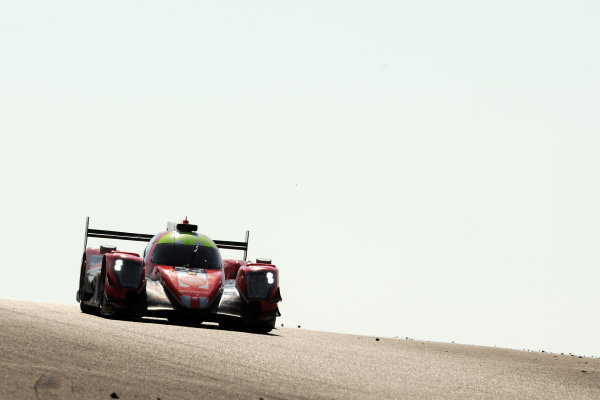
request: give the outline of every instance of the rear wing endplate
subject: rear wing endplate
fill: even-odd
[[[244,262],[247,258],[247,254],[249,238],[249,231],[246,231],[245,240],[244,242],[229,241],[215,240],[214,241],[218,248],[226,249],[239,250],[243,250],[244,254]]]
[[[89,217],[86,217],[85,235],[84,242],[84,251],[86,250],[88,237],[103,238],[121,240],[139,241],[146,242],[150,241],[155,236],[150,234],[145,234],[125,232],[105,230],[93,229],[89,228]],[[244,260],[247,260],[247,254],[249,238],[249,231],[246,231],[245,242],[214,240],[214,242],[218,248],[237,250],[241,250],[244,251]]]

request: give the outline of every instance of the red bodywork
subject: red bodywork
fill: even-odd
[[[87,248],[82,263],[79,289],[76,297],[83,312],[92,314],[96,306],[102,315],[127,314],[135,316],[149,315],[174,319],[186,318],[197,321],[214,321],[227,328],[243,326],[256,332],[269,332],[275,325],[275,319],[280,315],[277,304],[281,299],[279,284],[279,269],[268,260],[259,258],[255,264],[244,260],[221,259],[219,248],[242,250],[246,259],[248,231],[245,242],[225,241],[213,241],[209,238],[196,232],[198,226],[189,224],[187,219],[174,227],[169,224],[166,231],[153,235],[93,229],[89,229],[89,219],[86,223],[86,238],[91,237],[141,241],[148,241],[142,257],[135,253],[119,251],[114,248],[102,246],[98,249]]]
[[[156,265],[154,268],[157,278],[161,279],[170,295],[175,298],[180,305],[190,309],[202,309],[206,308],[219,297],[223,283],[223,273],[219,270],[205,270],[205,272],[183,271],[179,270],[172,266]]]
[[[104,288],[107,299],[112,305],[121,308],[129,308],[134,298],[140,297],[145,285],[145,275],[143,272],[143,259],[136,253],[126,252],[113,250],[103,254],[98,249],[86,248],[86,275],[92,276],[97,274],[97,279],[102,279],[102,268],[105,267]],[[116,265],[121,264],[128,261],[133,263],[126,265],[135,267],[138,263],[140,268],[139,279],[135,279],[127,284],[123,284],[119,276],[119,272],[115,268],[120,268]]]
[[[279,284],[279,272],[277,267],[271,264],[257,263],[251,263],[247,261],[226,259],[223,260],[225,279],[235,279],[236,286],[243,300],[247,303],[254,303],[260,305],[259,315],[259,319],[263,319],[271,317],[278,312],[278,308],[277,304],[281,299]],[[268,274],[271,273],[274,283],[271,289],[266,292],[260,294],[260,296],[252,296],[253,293],[248,293],[247,277],[254,273]]]
[[[144,288],[145,280],[145,275],[143,272],[143,260],[139,255],[135,253],[116,251],[112,251],[109,253],[105,254],[106,262],[106,274],[105,291],[112,304],[116,306],[125,308],[130,306],[131,299],[140,295]],[[127,285],[123,285],[114,267],[120,260],[129,260],[139,263],[140,269],[139,278]]]

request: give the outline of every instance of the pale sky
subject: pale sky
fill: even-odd
[[[0,162],[2,187],[0,297],[75,304],[85,216],[91,216],[91,227],[153,234],[186,216],[212,239],[240,240],[251,230],[249,257],[271,257],[281,270],[283,323],[310,329],[600,356],[598,309],[600,302],[600,185],[600,75],[600,5],[595,1],[378,1],[269,1],[173,2],[5,1],[0,6]],[[142,251],[144,244],[122,241],[121,249]]]

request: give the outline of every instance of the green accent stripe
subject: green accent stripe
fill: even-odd
[[[160,238],[157,243],[169,243],[191,245],[195,245],[199,244],[206,247],[212,247],[217,248],[213,241],[209,238],[201,234],[195,233],[183,233],[176,231],[170,231]]]

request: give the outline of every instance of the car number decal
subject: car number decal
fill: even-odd
[[[194,288],[205,289],[209,289],[209,285],[207,273],[203,270],[194,270],[184,271],[178,270],[177,274],[178,278],[179,286],[185,288],[189,288],[196,289]]]

